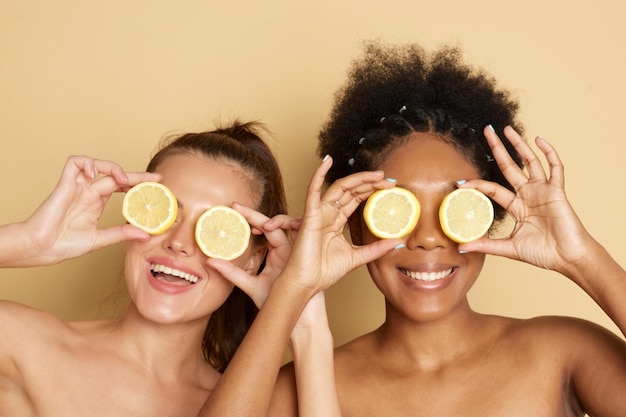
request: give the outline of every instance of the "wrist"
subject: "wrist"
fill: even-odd
[[[289,342],[289,346],[294,356],[301,352],[312,349],[318,351],[322,349],[333,349],[334,340],[331,332],[328,326],[318,326],[314,327],[297,327],[292,331]]]

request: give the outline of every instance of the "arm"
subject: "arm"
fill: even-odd
[[[549,175],[545,172],[537,156],[528,145],[511,127],[506,127],[505,134],[525,162],[528,174],[524,173],[511,158],[497,135],[489,128],[485,128],[485,134],[500,169],[514,188],[513,192],[497,184],[479,180],[467,181],[462,187],[473,187],[482,191],[507,210],[516,221],[515,229],[507,239],[485,239],[459,246],[459,250],[479,251],[523,261],[547,269],[559,272],[571,279],[592,297],[626,335],[626,307],[622,301],[626,296],[626,272],[587,231],[567,200],[564,188],[564,168],[556,151],[544,138],[536,137],[536,144],[545,156],[549,166]]]
[[[315,294],[327,288],[351,270],[392,250],[401,240],[382,240],[363,247],[354,247],[343,238],[342,232],[348,217],[376,188],[390,188],[394,184],[386,181],[381,172],[364,172],[347,177],[330,186],[323,196],[321,191],[324,178],[333,161],[327,157],[317,170],[308,188],[304,216],[286,265],[274,282],[258,315],[236,354],[201,411],[200,416],[241,416],[250,417],[267,415],[282,357],[295,325],[304,307]],[[210,264],[227,278],[236,275],[229,263],[209,259]],[[332,375],[332,370],[327,369],[321,377]],[[271,221],[266,227],[272,227]]]
[[[26,221],[0,226],[0,267],[22,267],[54,264],[118,242],[133,239],[148,239],[148,234],[130,225],[117,226],[106,229],[98,229],[98,223],[106,203],[113,192],[126,190],[139,182],[160,179],[156,173],[127,173],[118,165],[113,162],[98,160],[83,156],[71,156],[67,160],[60,179],[54,190],[34,213]]]
[[[294,361],[299,417],[326,417],[341,416],[341,412],[335,384],[333,340],[326,315],[324,293],[318,293],[307,305],[291,335],[290,346]]]

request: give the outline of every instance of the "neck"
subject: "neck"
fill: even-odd
[[[208,319],[184,323],[165,324],[152,322],[141,315],[132,303],[126,312],[119,320],[111,323],[109,339],[115,341],[116,348],[127,354],[130,358],[140,364],[149,372],[162,375],[179,375],[187,372],[194,373],[209,366],[202,358],[202,340]]]
[[[415,366],[425,369],[435,369],[440,368],[474,350],[481,342],[481,338],[475,336],[483,327],[486,317],[471,310],[466,300],[462,305],[440,317],[432,316],[418,319],[412,318],[394,308],[387,303],[387,315],[385,323],[375,332],[379,348],[387,353],[391,350],[402,364],[400,366]]]

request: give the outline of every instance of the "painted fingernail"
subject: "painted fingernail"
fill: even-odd
[[[495,131],[494,127],[490,124],[488,126],[494,133]]]
[[[461,185],[465,183],[467,181],[464,179],[463,179],[456,181],[457,186],[458,185]]]
[[[396,250],[401,249],[406,247],[406,245],[404,244],[398,244],[394,249]]]
[[[461,254],[465,254],[469,252],[465,250],[464,250],[459,250],[458,253]]]
[[[323,161],[325,161],[331,156],[328,154],[326,154],[323,159]]]
[[[386,178],[386,181],[393,183],[397,183],[397,180],[393,178]]]

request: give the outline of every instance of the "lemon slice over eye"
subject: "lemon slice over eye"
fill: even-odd
[[[129,189],[124,197],[122,205],[122,213],[125,219],[132,225],[154,235],[165,232],[176,220],[178,207],[176,198],[172,192],[167,187],[160,183],[154,182],[142,182]]]
[[[363,214],[364,220],[370,231],[376,236],[380,238],[400,238],[405,236],[411,232],[415,227],[419,218],[421,210],[421,206],[415,195],[407,189],[399,187],[395,187],[389,189],[379,190],[373,193],[368,199],[363,210]]]
[[[484,236],[490,228],[494,219],[494,209],[491,200],[477,189],[461,188],[453,191],[444,198],[440,207],[439,216],[442,229],[447,236],[452,240],[458,243],[467,243],[478,239]]]
[[[234,259],[242,255],[248,247],[251,233],[250,226],[244,217],[238,212],[230,207],[222,206],[214,206],[203,213],[199,218],[196,224],[195,235],[196,241],[203,253],[209,257],[230,260]]]

